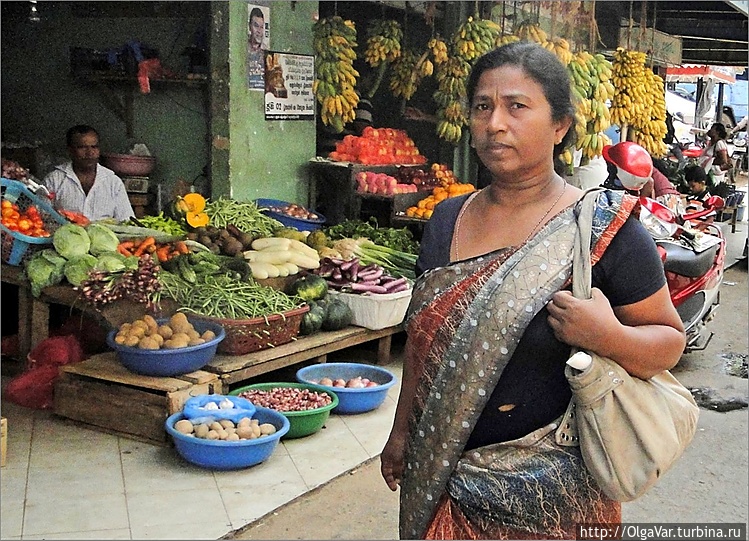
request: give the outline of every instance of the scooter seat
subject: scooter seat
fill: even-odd
[[[666,259],[664,263],[664,269],[686,277],[694,278],[706,274],[714,262],[720,245],[716,245],[698,254],[693,250],[678,244],[666,241],[659,241],[656,243],[666,251]]]

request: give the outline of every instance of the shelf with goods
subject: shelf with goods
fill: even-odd
[[[404,168],[425,168],[427,165],[406,164],[371,165],[348,162],[339,162],[317,158],[309,162],[311,177],[309,197],[310,207],[325,216],[327,220],[327,225],[335,225],[349,219],[359,219],[362,208],[383,206],[390,207],[395,197],[408,194],[398,194],[394,196],[384,196],[372,194],[359,194],[356,189],[357,184],[356,177],[357,173],[370,171],[395,176]],[[388,217],[390,212],[388,207],[387,211]],[[424,191],[423,196],[429,195]]]

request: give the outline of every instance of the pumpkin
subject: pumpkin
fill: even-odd
[[[206,204],[206,199],[198,193],[189,193],[183,196],[178,196],[167,208],[168,210],[167,215],[173,219],[193,229],[206,226],[210,222],[209,217],[204,211]]]
[[[349,306],[339,299],[334,298],[329,300],[325,305],[325,313],[322,325],[322,330],[329,331],[333,331],[340,330],[350,325],[353,318],[353,314]]]

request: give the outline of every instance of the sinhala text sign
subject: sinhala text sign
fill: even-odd
[[[314,68],[314,56],[266,51],[265,58],[265,120],[314,120],[315,108],[315,99],[312,88],[315,75]]]

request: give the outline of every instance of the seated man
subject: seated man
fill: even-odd
[[[111,170],[99,164],[100,153],[98,132],[92,126],[76,125],[68,130],[66,136],[67,147],[71,160],[58,166],[44,178],[43,182],[53,196],[55,207],[81,213],[91,221],[112,218],[119,222],[124,221],[134,216],[134,212],[130,203],[123,181]]]
[[[700,165],[690,165],[685,168],[684,172],[686,180],[689,186],[690,192],[686,197],[686,213],[704,210],[704,204],[711,195],[707,187],[707,183],[708,179],[705,171]],[[700,219],[696,229],[704,229],[706,225],[711,223],[715,220],[716,213],[714,211]]]

